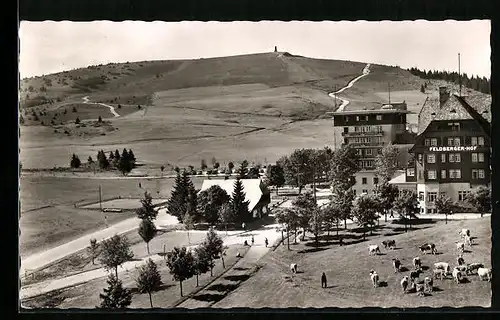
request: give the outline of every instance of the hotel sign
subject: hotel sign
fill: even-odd
[[[454,146],[452,147],[429,147],[429,151],[438,151],[436,152],[443,151],[475,151],[477,148],[477,146]]]

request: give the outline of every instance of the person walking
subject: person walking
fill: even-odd
[[[326,275],[323,271],[321,278],[321,284],[322,288],[327,288],[327,280]]]
[[[254,245],[254,238],[253,234],[251,239],[252,245]]]
[[[139,181],[139,188],[142,188],[142,185]]]
[[[268,247],[268,240],[269,239],[265,238],[265,247]]]

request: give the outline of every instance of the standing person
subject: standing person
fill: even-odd
[[[327,288],[327,280],[326,275],[323,271],[321,278],[321,284],[322,288]]]
[[[251,239],[252,245],[254,245],[254,238],[253,234]]]
[[[269,239],[265,238],[265,247],[269,246],[268,245],[268,240]]]
[[[343,244],[343,239],[342,237],[339,239],[339,243],[341,247]]]
[[[243,221],[242,225],[242,229],[245,230],[246,225]]]
[[[142,186],[140,182],[139,183],[139,188],[142,188]]]

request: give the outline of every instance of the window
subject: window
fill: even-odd
[[[377,120],[379,121],[383,119],[383,116],[381,115],[376,115],[376,120]]]
[[[425,192],[421,191],[419,192],[419,196],[418,196],[420,201],[424,201],[424,193]]]
[[[379,178],[378,177],[374,177],[373,179],[373,183],[376,184],[378,184],[379,180]]]
[[[413,168],[408,168],[407,171],[407,176],[411,176],[411,177],[415,176],[415,169]]]
[[[424,208],[420,208],[420,212],[423,213],[424,213]]]
[[[369,120],[369,116],[367,114],[365,117],[365,121],[368,121]]]
[[[431,138],[430,140],[430,144],[431,146],[435,146],[439,145],[437,143],[437,138]]]
[[[471,153],[471,159],[473,163],[477,163],[478,161],[478,154],[476,153]]]
[[[427,163],[434,163],[436,162],[436,158],[435,154],[427,154]]]
[[[447,145],[449,146],[453,146],[454,141],[453,138],[449,137],[448,139],[447,137]]]
[[[452,179],[461,179],[461,169],[450,169],[449,172],[449,178]]]
[[[478,144],[477,137],[471,137],[471,145],[475,146],[476,145]]]
[[[358,116],[356,116],[356,121],[359,121],[360,119],[360,117]]]
[[[472,169],[472,179],[478,179],[478,169]]]
[[[458,191],[458,201],[466,201],[466,198],[469,193],[471,192],[469,191]]]
[[[457,162],[457,163],[461,161],[460,153],[450,153],[449,156],[449,162]]]
[[[478,162],[484,162],[484,153],[478,153]]]
[[[348,133],[349,129],[348,131],[348,127],[344,127],[344,133]]]
[[[362,192],[363,193],[368,194],[368,190],[367,189],[363,189]]]
[[[446,179],[446,170],[442,169],[444,170],[441,170],[441,177],[442,179]]]
[[[479,147],[480,146],[484,146],[484,137],[480,136],[482,137],[479,137],[477,138],[478,142]]]
[[[484,179],[485,177],[485,171],[483,169],[479,169],[478,172],[479,175],[479,179]]]
[[[425,146],[430,146],[430,139],[426,138],[424,141]]]
[[[428,192],[428,200],[426,201],[431,202],[435,202],[437,198],[437,192]]]
[[[436,170],[429,170],[428,169],[427,174],[428,179],[430,179],[435,180],[436,178]]]
[[[419,180],[423,179],[422,175],[422,171],[420,171],[422,170],[418,171],[418,179],[421,179]]]
[[[368,178],[364,177],[362,179],[362,184],[367,184],[367,179]]]
[[[366,149],[365,152],[367,156],[371,156],[372,154],[372,149]]]
[[[418,154],[418,162],[422,162],[423,158],[423,155],[422,154]]]
[[[441,155],[441,162],[444,163],[446,162],[446,155],[447,154],[443,153]]]
[[[460,138],[459,137],[455,137],[454,140],[454,146],[460,146]]]

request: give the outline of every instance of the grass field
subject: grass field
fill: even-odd
[[[403,275],[408,275],[409,271],[395,274],[391,262],[392,257],[398,257],[405,268],[412,269],[412,257],[421,256],[424,273],[420,275],[420,280],[432,273],[433,263],[440,261],[449,262],[452,267],[456,265],[456,250],[455,243],[458,239],[457,230],[463,227],[469,228],[477,243],[464,254],[465,263],[480,262],[490,268],[491,237],[490,218],[476,220],[445,222],[441,221],[435,223],[416,226],[418,230],[402,234],[401,226],[388,225],[377,231],[365,241],[341,247],[335,244],[326,244],[324,240],[319,249],[314,248],[311,240],[292,246],[292,252],[282,246],[259,262],[263,266],[258,273],[246,281],[224,299],[212,306],[221,308],[238,307],[258,308],[315,307],[401,307],[408,308],[424,306],[436,307],[491,306],[491,283],[480,281],[476,275],[467,276],[467,283],[457,284],[452,279],[434,280],[434,286],[438,288],[429,296],[419,297],[415,294],[403,294],[400,284]],[[423,255],[417,250],[417,246],[428,241],[435,242],[439,255]],[[390,239],[396,240],[397,250],[389,251],[383,249],[381,241],[388,238],[383,234],[391,234]],[[379,244],[382,248],[382,255],[369,257],[367,248],[369,244]],[[381,287],[373,288],[369,275],[371,269],[376,270],[380,277]],[[288,268],[292,262],[297,263],[300,273],[292,277]],[[320,278],[323,271],[327,274],[328,288],[322,289],[320,285]],[[352,233],[352,237],[361,237]]]
[[[38,177],[34,176],[21,178],[20,187],[21,210],[20,225],[21,233],[19,238],[21,256],[26,256],[58,245],[77,238],[83,235],[105,227],[103,214],[95,210],[87,210],[74,207],[74,203],[85,201],[99,201],[98,189],[101,184],[103,199],[108,199],[120,196],[123,198],[130,197],[138,199],[144,196],[144,192],[148,190],[154,198],[163,197],[169,197],[174,179],[137,180],[68,178],[48,177]],[[108,223],[112,224],[134,216],[135,212],[127,212],[115,213],[109,212],[107,216]],[[201,188],[202,178],[192,178],[196,188]],[[137,187],[140,181],[143,188]],[[51,207],[42,208],[47,205]],[[160,193],[155,192],[159,189]]]
[[[140,203],[141,198],[134,199],[133,197],[128,199],[116,199],[105,201],[101,203],[95,203],[83,206],[82,205],[82,209],[98,209],[102,206],[103,208],[116,209],[129,210],[133,210],[138,208],[142,206],[141,201]],[[165,202],[169,199],[163,198],[165,199],[153,199],[152,201],[153,205],[157,205]]]
[[[48,307],[65,309],[69,308],[92,309],[100,303],[99,295],[107,285],[105,277],[91,281],[84,284],[69,288],[56,291],[37,297],[22,302],[24,306],[35,308]],[[170,308],[181,301],[179,283],[173,280],[166,265],[163,261],[162,263],[158,263],[158,270],[161,276],[163,284],[160,291],[154,293],[152,297],[154,307],[163,308]],[[195,277],[183,282],[183,292],[185,297],[189,294],[205,286],[237,262],[236,253],[246,254],[247,248],[237,245],[231,245],[227,250],[227,255],[225,259],[226,270],[222,268],[222,264],[218,259],[213,270],[213,277],[210,276],[210,272],[199,276],[199,287],[196,287],[196,281]],[[119,276],[123,283],[124,287],[130,288],[133,294],[131,308],[150,308],[149,296],[146,294],[141,294],[137,292],[137,286],[135,280],[137,276],[137,271],[132,270]]]

